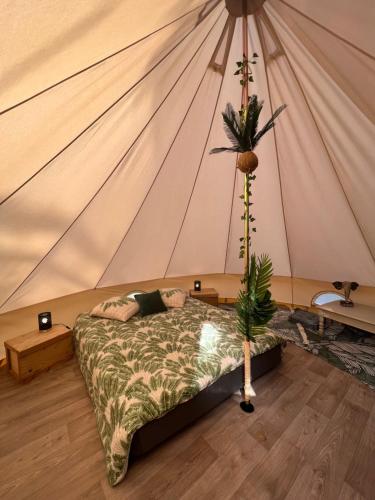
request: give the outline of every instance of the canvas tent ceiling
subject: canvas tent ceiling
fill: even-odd
[[[15,0],[4,4],[0,13],[0,253],[0,312],[88,289],[157,278],[212,273],[242,273],[242,262],[238,257],[238,239],[241,234],[241,175],[236,171],[234,155],[208,155],[210,148],[227,144],[219,115],[228,101],[239,106],[241,90],[233,73],[236,61],[242,57],[241,20],[230,20],[223,1],[200,1],[100,0],[69,2],[61,0],[37,2]],[[274,132],[265,137],[256,150],[260,160],[254,192],[256,226],[255,251],[270,253],[276,275],[328,281],[344,279],[375,286],[375,210],[374,137],[375,98],[373,94],[375,41],[372,34],[375,12],[373,0],[362,0],[361,4],[340,0],[307,2],[303,0],[267,0],[254,16],[249,16],[249,47],[261,56],[254,70],[255,83],[249,90],[264,99],[263,121],[283,102],[288,105]]]

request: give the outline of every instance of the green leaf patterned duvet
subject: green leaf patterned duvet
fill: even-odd
[[[95,411],[99,433],[105,450],[108,478],[111,485],[118,484],[126,474],[129,451],[133,434],[146,423],[163,415],[178,405],[190,399],[221,376],[243,363],[242,339],[235,330],[235,313],[213,307],[196,300],[188,298],[183,308],[170,309],[166,312],[145,317],[136,315],[126,322],[95,317],[85,314],[78,316],[74,330],[76,342],[76,350],[80,365]],[[253,347],[255,354],[259,354],[282,342],[277,336],[270,331],[266,334],[258,337],[258,342]]]

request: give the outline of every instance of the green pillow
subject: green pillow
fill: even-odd
[[[160,312],[164,312],[168,310],[163,301],[159,290],[148,293],[138,294],[133,297],[139,305],[140,311],[141,316],[143,316],[160,313]]]

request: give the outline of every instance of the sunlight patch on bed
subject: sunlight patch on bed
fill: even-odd
[[[211,349],[213,350],[216,346],[217,341],[218,331],[215,325],[209,322],[204,322],[202,325],[200,336],[200,342],[199,342],[201,347],[207,349]]]

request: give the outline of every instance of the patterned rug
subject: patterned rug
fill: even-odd
[[[272,329],[276,330],[278,335],[288,341],[293,343],[307,351],[324,359],[336,367],[351,374],[375,391],[375,335],[331,320],[326,327],[323,338],[318,333],[318,315],[298,309],[293,312],[286,308],[280,307],[269,325]],[[233,307],[225,305],[223,307],[233,311]],[[303,328],[297,328],[299,323]]]

